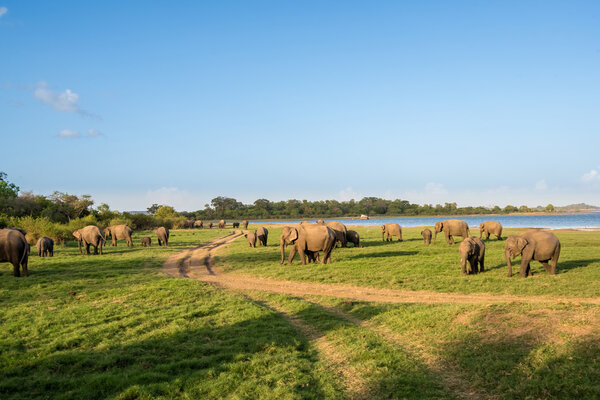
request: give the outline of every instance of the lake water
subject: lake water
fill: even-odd
[[[379,226],[391,222],[395,222],[403,227],[432,226],[438,221],[449,219],[460,219],[466,221],[470,227],[478,227],[481,222],[492,220],[498,221],[506,228],[514,228],[531,227],[553,229],[578,229],[582,230],[591,229],[600,229],[600,212],[594,212],[590,213],[562,214],[534,215],[487,216],[472,216],[464,217],[460,216],[450,217],[407,217],[385,218],[375,218],[367,220],[353,219],[338,219],[346,225]],[[277,224],[288,224],[301,222],[298,220],[274,220],[267,222]],[[257,223],[265,223],[265,220]],[[336,219],[326,219],[327,221]]]

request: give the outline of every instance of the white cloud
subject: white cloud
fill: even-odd
[[[581,178],[580,178],[582,182],[587,183],[599,182],[600,180],[600,174],[597,169],[593,169],[588,172],[583,174]]]
[[[425,187],[425,191],[427,194],[434,195],[446,195],[449,193],[446,189],[443,184],[432,182],[428,182]]]
[[[34,91],[34,97],[42,102],[58,111],[65,112],[73,112],[85,116],[99,118],[101,118],[80,108],[78,104],[79,99],[79,95],[68,89],[62,92],[56,92],[49,89],[46,82],[42,81],[36,87]]]
[[[535,187],[536,190],[544,190],[548,189],[548,186],[545,180],[543,179],[536,182]]]
[[[62,129],[58,134],[59,137],[64,138],[78,138],[80,137],[80,133],[81,132],[72,130],[66,129]]]
[[[0,18],[6,14],[8,13],[8,11],[7,7],[3,6],[1,7],[0,8]]]
[[[91,137],[97,137],[101,135],[101,132],[95,129],[89,129],[88,132],[88,136]]]

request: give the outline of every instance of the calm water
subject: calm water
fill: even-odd
[[[340,221],[348,225],[379,226],[391,222],[395,222],[404,227],[427,226],[432,226],[438,221],[453,218],[464,220],[471,226],[478,226],[482,222],[490,220],[494,220],[500,222],[505,228],[531,227],[554,229],[563,229],[567,228],[576,229],[595,229],[600,228],[600,212],[593,212],[591,213],[565,214],[541,215],[490,216],[450,217],[413,217],[391,218],[377,218],[367,220],[353,219],[340,219]],[[274,220],[268,222],[287,224],[301,222],[297,220]]]

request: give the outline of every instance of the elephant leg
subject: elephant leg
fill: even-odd
[[[102,240],[100,240],[99,247],[99,254],[102,255],[103,253],[103,244]]]
[[[450,239],[450,235],[446,232],[444,232],[446,241],[448,245],[451,245]]]
[[[16,277],[20,277],[20,269],[18,261],[14,263],[13,264],[13,276]]]
[[[548,262],[550,260],[546,260],[544,261],[540,261],[540,262],[544,267],[547,273],[552,274],[551,269],[552,271],[551,267]]]
[[[291,265],[294,258],[297,250],[295,245],[294,245],[290,247],[290,252],[288,260],[288,264]]]
[[[483,272],[484,270],[484,258],[486,257],[482,256],[479,261],[479,272]]]

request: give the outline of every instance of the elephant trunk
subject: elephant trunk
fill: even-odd
[[[282,237],[280,242],[280,246],[281,258],[280,264],[283,264],[285,259],[285,242]]]
[[[511,277],[512,275],[512,267],[510,257],[510,252],[507,248],[505,251],[505,256],[507,264],[508,272],[508,277]]]
[[[436,229],[434,232],[434,244],[436,243],[437,235],[438,231]]]

